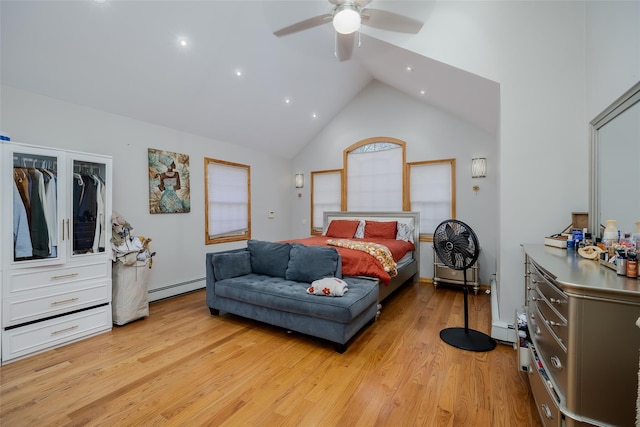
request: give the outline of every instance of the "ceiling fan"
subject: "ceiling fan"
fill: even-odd
[[[336,34],[336,42],[335,55],[339,61],[345,61],[351,58],[356,36],[359,31],[361,24],[375,28],[398,32],[414,34],[418,33],[424,24],[417,20],[391,12],[377,9],[373,9],[365,7],[373,0],[328,0],[333,6],[331,12],[304,20],[288,26],[274,32],[277,37],[281,37],[287,35],[319,26],[332,21]]]

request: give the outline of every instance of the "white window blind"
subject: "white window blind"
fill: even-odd
[[[453,209],[453,196],[452,163],[448,161],[440,163],[421,163],[409,164],[410,184],[410,210],[420,212],[420,234],[432,234],[435,229],[441,222],[454,216]]]
[[[312,221],[312,231],[317,232],[322,231],[323,223],[323,216],[325,211],[340,211],[341,207],[341,171],[333,171],[329,172],[311,172],[313,193],[312,194],[312,208],[313,212]]]
[[[207,239],[214,239],[228,237],[248,235],[249,221],[249,170],[248,166],[213,162],[209,161],[207,165],[207,205],[208,209],[207,226]]]
[[[385,144],[393,148],[385,148],[373,151],[365,150],[355,150],[347,154],[347,206],[349,211],[402,211],[403,174],[403,151],[401,146],[396,144]]]

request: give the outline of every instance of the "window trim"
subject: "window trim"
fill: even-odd
[[[405,203],[406,191],[409,189],[407,180],[406,155],[406,142],[396,138],[379,136],[364,139],[353,144],[343,150],[343,167],[342,196],[341,211],[348,211],[347,201],[348,177],[348,157],[349,153],[365,145],[380,143],[390,143],[400,145],[402,150],[402,192],[403,196],[402,207],[402,211],[408,211],[407,205]]]
[[[251,239],[251,167],[248,165],[236,163],[212,158],[204,157],[204,177],[205,199],[205,245],[246,240]],[[247,230],[243,235],[221,237],[215,238],[210,238],[208,233],[209,227],[209,166],[211,163],[228,166],[246,169],[247,175]]]
[[[341,183],[340,187],[341,195],[341,209],[345,199],[345,197],[343,184],[344,180],[344,169],[333,169],[329,170],[311,171],[310,173],[311,177],[310,202],[310,235],[321,235],[322,231],[319,232],[314,229],[314,179],[316,174],[339,174]],[[325,225],[321,224],[320,229]]]
[[[451,220],[456,218],[456,158],[448,158],[446,159],[431,160],[411,162],[406,163],[407,190],[404,194],[406,201],[406,210],[411,210],[411,202],[410,198],[411,192],[411,181],[410,183],[411,176],[410,169],[414,166],[424,166],[433,165],[450,164],[451,170]],[[433,233],[420,233],[420,242],[433,242]]]

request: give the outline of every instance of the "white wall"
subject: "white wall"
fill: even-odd
[[[343,150],[358,141],[372,137],[383,136],[396,138],[406,142],[406,162],[456,158],[457,217],[472,227],[478,236],[482,249],[479,260],[481,284],[489,284],[491,274],[496,273],[497,213],[497,140],[488,133],[456,117],[418,101],[378,81],[373,81],[350,102],[293,160],[293,169],[304,172],[308,183],[311,171],[343,168]],[[300,236],[310,235],[310,184],[302,190],[303,197],[295,201],[293,209],[294,234]],[[421,277],[433,278],[432,248],[430,243],[421,243]],[[485,179],[471,179],[471,161],[472,157],[487,157],[488,173]],[[477,195],[471,188],[477,183],[481,188]]]
[[[629,1],[587,2],[586,13],[586,32],[587,118],[589,122],[615,100],[640,80],[640,1]]]
[[[204,156],[251,165],[252,224],[253,238],[268,240],[290,238],[289,199],[285,190],[292,187],[292,172],[289,161],[227,143],[207,139],[124,117],[105,113],[8,87],[1,86],[1,128],[10,134],[12,141],[109,155],[113,156],[113,209],[124,216],[134,228],[134,234],[152,238],[151,249],[156,252],[151,273],[150,299],[157,299],[204,286],[205,268],[205,253],[246,246],[246,242],[204,245]],[[167,150],[190,155],[191,212],[183,214],[148,214],[148,191],[147,148]],[[275,211],[275,219],[266,218],[269,211]]]

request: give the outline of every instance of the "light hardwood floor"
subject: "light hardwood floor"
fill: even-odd
[[[0,367],[0,426],[100,425],[105,426],[492,426],[541,426],[525,375],[517,370],[517,355],[511,346],[500,344],[493,352],[475,353],[454,348],[439,340],[439,330],[449,326],[464,326],[461,290],[423,283],[406,285],[384,303],[380,319],[357,335],[344,354],[337,354],[330,343],[227,314],[217,317],[209,315],[203,290],[151,304],[149,317],[114,329],[107,333]],[[470,327],[488,333],[490,326],[490,296],[469,294]]]

